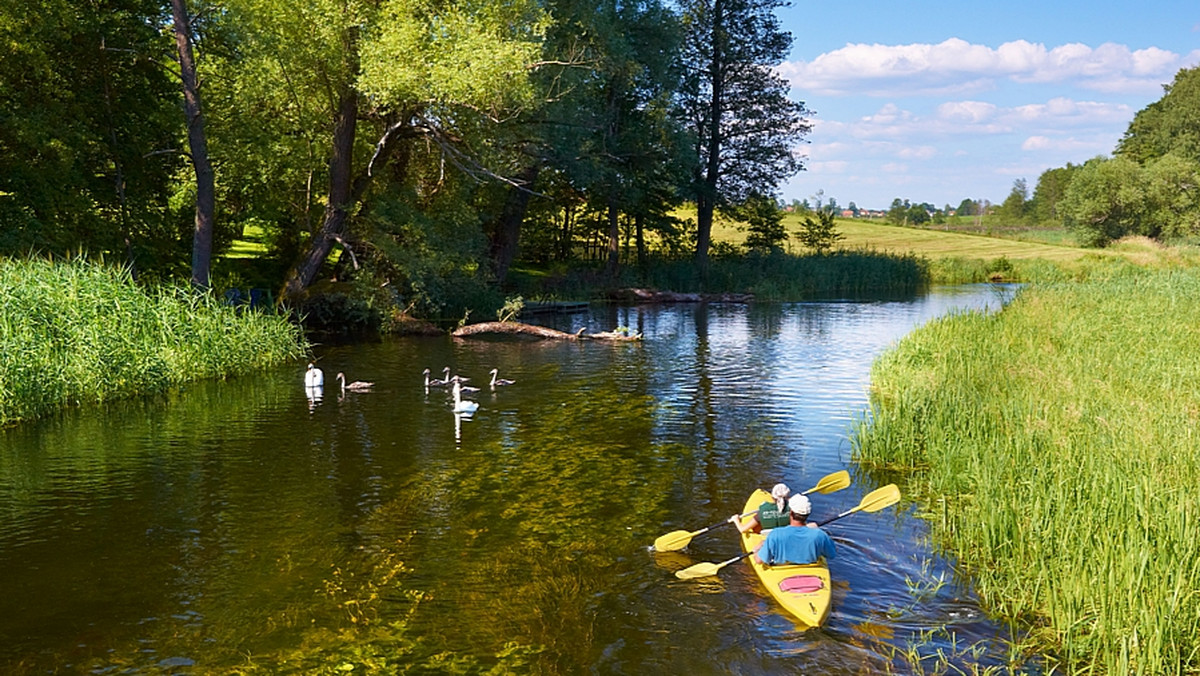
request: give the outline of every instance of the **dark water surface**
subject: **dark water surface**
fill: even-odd
[[[168,395],[64,414],[0,432],[0,673],[223,673],[240,669],[304,672],[306,655],[346,655],[346,663],[400,664],[447,651],[487,666],[502,652],[524,655],[524,670],[536,673],[857,674],[912,672],[904,656],[946,651],[960,667],[1004,665],[1006,628],[988,620],[927,541],[927,528],[906,503],[878,514],[854,514],[828,527],[838,543],[833,611],[825,627],[802,632],[770,600],[747,565],[734,563],[709,580],[679,581],[671,573],[696,562],[725,560],[739,552],[732,528],[725,526],[695,539],[687,551],[652,555],[646,548],[659,534],[711,525],[739,510],[750,490],[782,480],[804,490],[828,473],[849,468],[855,484],[840,493],[813,496],[817,520],[845,511],[891,477],[870,477],[850,464],[850,428],[865,411],[871,362],[914,326],[957,309],[997,307],[1014,292],[1005,286],[946,287],[909,301],[603,308],[546,321],[566,330],[630,327],[646,335],[641,343],[407,339],[315,349],[328,383],[318,402],[305,397],[300,364],[237,380],[197,384]],[[472,378],[480,408],[471,418],[456,418],[444,391],[423,389],[420,371],[445,367]],[[333,375],[377,382],[374,392],[339,395]],[[486,384],[491,367],[517,383],[492,392]]]

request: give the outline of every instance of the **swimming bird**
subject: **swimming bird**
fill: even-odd
[[[433,387],[442,387],[447,384],[447,380],[431,379],[430,376],[430,369],[426,368],[423,372],[426,388]],[[448,367],[446,371],[448,374]]]
[[[480,391],[480,388],[460,384],[466,382],[470,379],[455,375],[449,379],[457,385],[462,393],[476,393]]]
[[[305,375],[305,386],[309,388],[319,387],[323,387],[323,371],[314,365],[316,364],[309,362]]]
[[[462,387],[460,383],[455,381],[452,389],[454,400],[454,413],[470,414],[475,412],[479,407],[478,402],[467,400],[461,398],[461,391]]]
[[[493,389],[498,386],[504,386],[514,384],[515,381],[507,379],[499,378],[497,377],[498,373],[498,369],[493,369],[490,371],[491,377],[491,382],[490,384]]]
[[[368,391],[374,386],[374,382],[356,381],[347,383],[343,372],[338,372],[336,378],[340,381],[342,393],[348,390],[353,391]]]

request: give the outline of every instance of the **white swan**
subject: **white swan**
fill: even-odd
[[[490,371],[491,377],[491,382],[490,384],[493,389],[498,386],[505,386],[513,384],[516,381],[496,377],[498,374],[498,369],[493,369]]]
[[[305,376],[305,386],[309,388],[323,387],[323,371],[314,365],[316,364],[309,362]]]
[[[426,368],[423,372],[425,385],[426,388],[433,387],[442,387],[447,384],[447,380],[433,379],[430,378],[430,369]],[[448,367],[446,371],[448,374]]]
[[[343,372],[338,372],[335,378],[340,381],[342,393],[348,390],[353,391],[369,391],[374,386],[374,382],[356,381],[347,383]]]
[[[455,381],[452,389],[454,400],[454,413],[459,414],[472,414],[479,408],[479,404],[475,401],[467,400],[461,398],[461,391],[462,387],[460,383]]]

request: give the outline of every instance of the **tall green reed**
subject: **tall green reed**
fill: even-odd
[[[1039,648],[1072,673],[1179,674],[1200,672],[1200,548],[1196,537],[1200,503],[1200,433],[1200,323],[1200,274],[1183,271],[1136,271],[1125,269],[1086,282],[1032,286],[999,314],[965,313],[938,320],[915,332],[876,362],[872,374],[873,407],[855,436],[855,456],[864,464],[913,470],[911,490],[933,506],[944,500],[945,509],[928,509],[935,538],[971,572],[983,603],[997,616],[1022,621]]]
[[[227,377],[303,356],[307,347],[300,329],[282,316],[251,311],[241,312],[204,295],[181,289],[145,290],[134,284],[126,271],[83,260],[63,261],[0,259],[0,398],[0,424],[35,417],[64,405],[103,401],[164,388],[198,378]]]

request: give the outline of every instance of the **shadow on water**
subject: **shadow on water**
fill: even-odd
[[[646,336],[640,343],[490,341],[417,338],[321,348],[318,363],[327,373],[377,382],[374,391],[341,393],[335,384],[306,397],[300,364],[250,378],[200,384],[157,398],[75,411],[0,432],[0,570],[0,668],[7,672],[302,670],[324,660],[383,668],[387,660],[425,660],[448,651],[484,667],[502,653],[534,673],[876,673],[905,666],[913,654],[942,650],[968,672],[1007,664],[1006,630],[981,614],[970,591],[930,548],[924,526],[904,503],[887,512],[855,515],[829,527],[840,548],[832,566],[835,611],[822,629],[802,631],[773,605],[748,567],[734,564],[708,580],[679,581],[671,573],[699,561],[721,561],[739,551],[732,530],[713,529],[682,552],[650,554],[646,546],[665,531],[710,525],[739,510],[751,489],[783,480],[798,488],[849,465],[849,426],[865,410],[870,362],[920,322],[958,309],[996,307],[1014,292],[966,286],[899,301],[598,308],[553,320],[564,330],[630,327]],[[479,408],[472,416],[455,415],[445,389],[423,387],[421,371],[447,368],[470,379]],[[813,498],[818,519],[847,509],[881,482],[857,475],[851,489]],[[492,367],[516,383],[496,390],[487,387]]]

